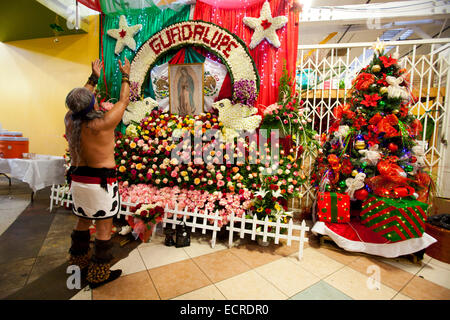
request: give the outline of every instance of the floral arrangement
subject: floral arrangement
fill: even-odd
[[[233,84],[233,90],[232,101],[234,105],[239,103],[248,106],[253,106],[255,103],[257,98],[257,94],[255,81],[246,79],[242,79],[237,81]]]
[[[135,209],[134,207],[135,212],[130,216],[127,217],[129,223],[133,230],[132,234],[134,235],[136,239],[140,237],[143,242],[147,242],[151,234],[153,226],[162,221],[164,212],[164,208],[155,204],[140,203]]]
[[[191,210],[197,209],[219,210],[223,224],[227,224],[229,215],[233,212],[238,216],[255,213],[262,217],[263,214],[274,218],[282,213],[278,206],[282,207],[283,211],[287,210],[287,199],[297,195],[305,178],[300,172],[300,160],[292,155],[282,151],[276,165],[258,158],[260,154],[256,147],[257,134],[248,142],[240,139],[236,145],[221,140],[220,135],[223,126],[216,113],[207,113],[193,117],[187,116],[183,118],[155,109],[137,125],[132,124],[128,126],[124,134],[118,133],[115,154],[121,189],[123,199],[131,198],[131,202],[152,203],[173,208],[178,204],[180,209],[187,207]],[[265,203],[264,213],[257,212],[258,207],[253,202],[255,195],[260,189],[273,190],[277,195],[277,201]],[[192,140],[184,140],[187,134],[192,134],[196,132],[204,133],[201,145],[192,147]],[[229,149],[239,161],[229,161]],[[270,146],[268,142],[264,146],[266,154],[270,154]],[[214,134],[206,140],[206,133],[211,129]],[[249,156],[240,161],[238,157],[244,154]],[[217,159],[224,159],[223,163]]]
[[[219,226],[226,225],[232,212],[237,216],[242,216],[246,210],[250,209],[251,203],[253,196],[252,192],[243,190],[238,193],[225,193],[217,191],[211,193],[206,191],[182,189],[177,186],[160,188],[146,184],[141,184],[126,186],[122,182],[119,187],[122,199],[135,203],[151,203],[156,206],[163,208],[175,209],[193,211],[197,208],[199,213],[212,212],[217,210],[222,220],[219,220]],[[169,219],[172,215],[168,213]]]
[[[248,79],[253,81],[259,85],[259,77],[256,67],[245,43],[235,35],[215,24],[209,22],[199,21],[187,21],[173,24],[163,29],[155,34],[142,45],[136,54],[131,65],[130,78],[130,83],[137,82],[137,96],[140,96],[141,87],[149,70],[161,55],[183,44],[194,44],[206,47],[223,60],[231,74],[231,79],[236,82],[242,79]],[[222,42],[216,40],[226,37],[230,39],[227,45],[218,45]],[[167,36],[168,34],[177,35],[173,37]]]
[[[299,99],[299,94],[295,90],[295,86],[285,66],[280,81],[278,102],[271,105],[266,108],[263,113],[263,122],[261,127],[273,130],[278,129],[282,138],[283,149],[286,154],[291,153],[295,154],[295,158],[298,158],[301,154],[315,156],[320,146],[317,131],[313,130],[309,116],[310,109],[307,107],[303,107],[303,101]]]

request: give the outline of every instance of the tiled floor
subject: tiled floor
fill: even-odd
[[[159,232],[150,243],[131,242],[123,246],[119,244],[126,237],[117,235],[113,238],[115,261],[113,268],[121,268],[124,272],[119,279],[92,291],[83,282],[80,290],[69,290],[66,285],[67,251],[70,245],[69,236],[76,219],[68,211],[62,208],[49,212],[48,190],[39,192],[34,202],[30,204],[27,187],[17,181],[13,181],[13,188],[9,190],[7,184],[0,179],[0,198],[1,204],[0,231],[5,231],[0,236],[0,299],[68,299],[97,300],[120,299],[154,300],[165,299],[202,300],[257,300],[261,299],[276,300],[307,300],[392,299],[396,300],[423,299],[450,299],[450,265],[446,264],[427,256],[417,265],[406,258],[389,259],[346,252],[328,243],[320,248],[316,238],[309,233],[310,243],[305,245],[303,260],[297,259],[298,245],[290,247],[285,244],[262,247],[249,239],[237,240],[231,249],[227,247],[227,239],[219,239],[214,249],[210,247],[208,235],[193,234],[190,247],[181,248],[165,247],[163,235]],[[379,271],[379,283],[375,282],[374,270]]]

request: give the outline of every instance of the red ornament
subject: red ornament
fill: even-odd
[[[412,156],[410,160],[411,163],[415,163],[417,160],[418,159],[414,156]]]
[[[363,188],[364,189],[362,189],[355,191],[354,196],[357,200],[359,200],[363,201],[367,198],[369,194],[367,190]]]
[[[391,142],[388,146],[388,149],[392,152],[394,153],[398,151],[398,146],[396,144],[392,143]]]

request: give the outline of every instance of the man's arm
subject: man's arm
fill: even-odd
[[[99,129],[113,129],[119,124],[122,119],[124,112],[127,107],[129,103],[130,87],[129,77],[130,69],[130,63],[126,57],[124,66],[119,59],[119,68],[122,73],[122,82],[120,96],[119,101],[107,112],[105,114],[99,125],[101,128]]]
[[[88,80],[84,87],[91,91],[92,92],[94,92],[95,86],[97,85],[101,70],[103,67],[103,62],[102,62],[98,59],[93,62],[92,63],[92,71],[91,75]]]

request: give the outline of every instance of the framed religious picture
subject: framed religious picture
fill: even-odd
[[[187,115],[197,115],[204,112],[204,104],[203,81],[204,70],[203,63],[194,63],[192,64],[185,64],[169,65],[169,98],[170,112],[183,117]]]

